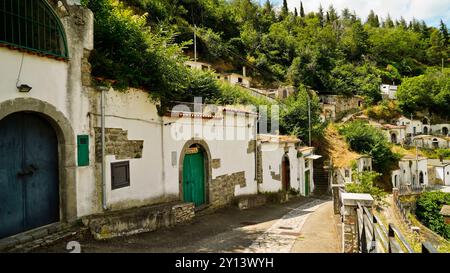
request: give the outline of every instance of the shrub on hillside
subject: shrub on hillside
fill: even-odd
[[[343,135],[353,151],[364,154],[370,155],[373,159],[374,170],[386,175],[394,164],[395,165],[400,156],[392,152],[389,144],[386,138],[380,130],[362,121],[354,121],[339,128],[339,132]]]
[[[450,239],[450,225],[445,223],[444,219],[442,215],[440,215],[440,211],[443,205],[450,205],[450,193],[438,192],[425,192],[419,197],[417,201],[416,214],[419,220],[426,226],[440,235],[447,239]]]

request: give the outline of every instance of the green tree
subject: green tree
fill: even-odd
[[[445,46],[448,46],[450,37],[449,34],[449,32],[447,27],[441,19],[440,21],[440,25],[439,29],[444,41]]]
[[[387,17],[383,23],[383,27],[388,28],[392,28],[394,27],[394,23],[389,14],[388,13]]]
[[[446,45],[446,41],[444,36],[439,30],[435,29],[434,29],[431,34],[430,39],[430,46],[427,51],[427,56],[428,56],[431,63],[436,64],[440,64],[442,60],[448,58],[448,48]]]
[[[283,0],[283,3],[280,14],[280,20],[282,20],[286,18],[289,14],[288,3],[287,5],[287,0]]]
[[[305,11],[304,10],[302,1],[300,1],[300,15],[303,19],[305,16]]]
[[[385,175],[389,175],[389,171],[392,167],[398,161],[399,157],[391,151],[390,146],[381,130],[361,121],[356,121],[344,125],[339,128],[339,132],[344,136],[351,149],[359,153],[370,155],[373,159],[374,170]]]
[[[447,239],[450,239],[450,225],[445,223],[444,217],[440,215],[440,211],[443,205],[450,205],[450,193],[438,192],[426,192],[420,195],[416,203],[416,214],[419,220],[426,226],[440,235]]]
[[[371,26],[372,27],[379,27],[380,25],[379,19],[377,15],[375,14],[373,10],[371,10],[368,16],[367,20],[367,24]]]
[[[280,117],[280,125],[281,133],[295,135],[307,143],[309,137],[308,104],[308,93],[311,101],[311,117],[312,137],[314,138],[321,135],[323,128],[319,118],[320,112],[319,99],[315,94],[310,94],[305,87],[301,87],[296,94],[287,98],[284,103],[285,107],[281,108]]]
[[[365,171],[363,172],[356,172],[353,178],[356,182],[354,183],[348,184],[345,186],[345,190],[350,193],[366,193],[371,195],[374,199],[377,205],[381,206],[385,206],[388,204],[384,200],[387,195],[381,188],[374,186],[377,180],[382,174],[370,171]]]

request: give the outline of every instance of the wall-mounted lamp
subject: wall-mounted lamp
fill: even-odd
[[[21,86],[17,86],[18,91],[23,93],[27,93],[31,91],[30,90],[33,88],[31,86],[24,84],[19,85]]]

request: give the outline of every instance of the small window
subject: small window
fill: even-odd
[[[111,163],[111,186],[112,190],[130,186],[130,178],[129,165],[129,161],[125,161],[123,162]]]

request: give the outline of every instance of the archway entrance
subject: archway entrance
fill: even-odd
[[[446,127],[443,127],[442,130],[442,134],[444,135],[448,135],[449,131],[450,130]]]
[[[423,132],[426,136],[428,133],[428,127],[424,126],[423,131]]]
[[[424,173],[421,171],[419,175],[419,183],[420,185],[424,184]]]
[[[395,144],[397,143],[397,135],[394,133],[392,133],[391,136],[391,142]]]
[[[282,190],[287,191],[290,189],[290,164],[289,157],[286,155],[285,155],[282,160]]]
[[[195,206],[200,206],[206,203],[205,176],[206,176],[205,159],[205,155],[204,150],[199,144],[194,144],[185,150],[185,155],[183,161],[183,182],[182,187],[183,197],[183,201],[187,202],[191,202],[195,204]]]
[[[0,121],[0,168],[0,198],[1,202],[0,217],[0,238],[10,236],[28,230],[60,221],[58,154],[58,142],[57,135],[52,126],[41,116],[25,112],[19,112],[7,116]]]

